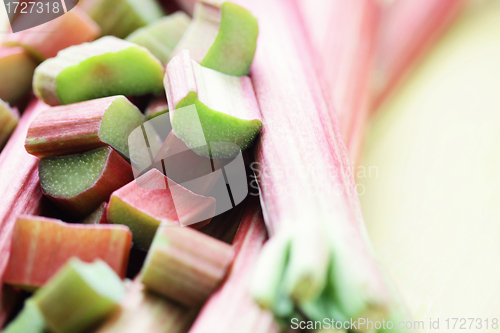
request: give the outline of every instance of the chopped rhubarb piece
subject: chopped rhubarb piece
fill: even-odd
[[[55,57],[59,51],[73,45],[91,41],[100,36],[100,30],[97,24],[90,19],[80,8],[75,8],[65,14],[54,19],[48,22],[29,29],[14,33],[6,34],[3,40],[3,45],[12,46],[22,46],[34,57],[40,61],[40,62],[48,58]]]
[[[260,207],[257,200],[252,200],[245,209],[244,215],[234,240],[233,245],[235,256],[226,278],[221,285],[212,295],[204,305],[189,332],[193,333],[216,332],[221,333],[244,332],[257,332],[262,333],[281,332],[273,317],[272,313],[261,308],[252,298],[250,291],[250,286],[252,275],[263,245],[267,238],[267,231],[261,214]]]
[[[150,24],[148,26],[138,29],[126,38],[129,41],[142,46],[146,48],[165,65],[169,60],[174,49],[178,42],[180,41],[189,25],[191,19],[186,13],[179,11]]]
[[[47,325],[53,332],[68,333],[78,333],[87,331],[90,327],[94,326],[119,307],[119,304],[125,295],[125,289],[120,279],[108,265],[99,259],[91,263],[85,263],[74,257],[42,288],[35,293],[33,300],[45,319]]]
[[[80,222],[80,223],[85,224],[108,224],[107,215],[107,208],[108,204],[104,201],[96,210]]]
[[[466,1],[462,0],[398,0],[387,4],[383,8],[377,59],[377,73],[374,90],[374,99],[372,109],[376,110],[392,91],[396,88],[423,56],[451,25],[463,8]]]
[[[33,216],[23,215],[17,219],[14,231],[10,259],[3,280],[7,283],[21,287],[28,290],[32,290],[44,285],[71,257],[76,257],[85,262],[92,262],[96,259],[101,259],[109,265],[121,278],[125,277],[132,239],[132,234],[127,227],[119,225],[93,225],[71,224],[65,223],[59,220]]]
[[[128,143],[128,137],[133,130],[144,122],[145,118],[139,110],[123,96],[113,96],[69,105],[50,108],[38,116],[29,128],[25,146],[28,152],[40,158],[48,156],[55,156],[81,152],[107,145],[111,146],[123,156],[129,158]]]
[[[171,225],[189,226],[200,228],[207,224],[214,215],[215,209],[215,199],[198,195],[173,182],[156,169],[153,169],[113,193],[109,202],[107,213],[109,223],[124,224],[131,229],[135,246],[145,250],[149,249],[157,229],[161,225]]]
[[[27,300],[24,305],[23,309],[21,311],[16,317],[2,332],[5,333],[48,333],[48,329],[42,314],[36,305],[32,300]]]
[[[271,235],[257,264],[252,293],[261,305],[274,309],[284,300],[291,303],[290,310],[306,302],[317,299],[326,287],[330,287],[337,292],[324,306],[328,310],[331,304],[338,312],[329,312],[329,318],[337,318],[339,313],[346,318],[367,318],[380,319],[386,316],[390,300],[387,284],[372,250],[366,231],[350,167],[335,115],[330,109],[322,94],[320,83],[315,74],[313,54],[297,6],[288,0],[254,0],[245,3],[258,19],[260,27],[259,46],[252,67],[252,80],[262,114],[263,132],[256,148],[256,161],[254,167],[259,185],[266,222]]]
[[[236,77],[220,73],[214,70],[203,67],[191,59],[188,51],[183,51],[168,63],[165,78],[165,86],[170,113],[171,122],[175,135],[183,141],[199,155],[215,158],[230,158],[236,156],[241,150],[248,148],[259,132],[262,125],[259,109],[251,81],[249,77]]]
[[[203,66],[230,75],[238,76],[247,75],[254,57],[256,49],[256,42],[259,30],[256,18],[244,8],[230,2],[225,1],[221,3],[213,0],[201,0],[196,5],[193,19],[188,29],[174,51],[174,55],[185,49],[190,51],[193,58]]]
[[[176,301],[186,306],[193,307],[202,305],[223,279],[230,264],[233,256],[233,251],[230,245],[190,228],[170,227],[164,226],[158,229],[140,276],[142,282],[146,288]]]
[[[26,95],[30,90],[34,71],[36,67],[36,64],[22,47],[0,47],[0,99],[12,104],[18,103],[19,99]]]
[[[42,211],[43,203],[43,194],[40,185],[38,173],[38,164],[39,160],[26,152],[23,146],[27,131],[30,124],[33,119],[48,106],[38,101],[34,101],[28,107],[22,116],[17,127],[0,155],[0,193],[2,193],[2,203],[0,207],[0,276],[3,275],[8,263],[11,245],[12,234],[17,216],[21,214],[38,214]],[[0,312],[0,325],[5,319],[5,312]],[[8,309],[8,306],[1,305],[2,310]]]
[[[338,115],[341,133],[346,144],[351,161],[358,161],[364,138],[364,133],[369,113],[370,86],[374,64],[380,12],[378,3],[374,0],[319,0],[315,1],[301,0],[300,4],[308,32],[318,59],[316,69],[318,73],[324,80],[323,88],[329,101],[333,107],[329,109]]]
[[[133,43],[110,36],[106,36],[91,43],[86,43],[70,47],[58,53],[56,57],[47,60],[36,68],[33,80],[33,87],[36,95],[49,105],[71,104],[97,98],[118,95],[140,95],[150,93],[158,93],[162,91],[163,67],[159,61],[146,49]]]
[[[79,2],[79,7],[83,9],[101,28],[103,35],[114,35],[120,38],[124,38],[135,30],[155,21],[159,19],[163,16],[163,12],[157,1],[153,0],[83,0]]]
[[[135,333],[139,332],[156,333],[186,333],[191,325],[194,319],[196,312],[145,290],[143,285],[139,281],[134,281],[129,288],[128,292],[121,305],[121,309],[108,318],[96,331],[96,333]]]
[[[151,101],[149,105],[147,107],[145,111],[145,114],[148,120],[169,112],[168,105],[168,103],[165,95],[160,95]]]
[[[82,217],[91,213],[104,201],[108,200],[112,192],[133,180],[132,168],[119,154],[109,147],[104,147],[81,154],[70,155],[61,157],[52,157],[41,159],[39,167],[40,183],[45,195],[57,205],[71,214],[78,217]]]
[[[6,103],[0,99],[0,149],[4,145],[17,125],[18,124],[19,116],[17,109],[13,109]]]

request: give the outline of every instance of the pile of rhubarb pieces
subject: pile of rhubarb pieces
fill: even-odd
[[[405,318],[405,309],[370,247],[348,158],[358,156],[358,146],[349,157],[344,144],[359,146],[368,108],[370,64],[374,63],[379,9],[373,0],[335,1],[333,30],[338,42],[324,52],[335,52],[333,64],[319,55],[317,40],[307,36],[313,23],[307,21],[307,2],[286,0],[176,1],[184,10],[164,15],[175,3],[152,0],[84,0],[64,15],[39,26],[2,36],[0,50],[0,145],[5,145],[0,155],[0,264],[1,282],[0,325],[9,333],[146,332],[150,333],[245,332],[271,333],[290,329],[290,320],[334,320]]]

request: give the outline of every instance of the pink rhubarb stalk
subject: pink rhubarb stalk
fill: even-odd
[[[2,203],[0,207],[0,277],[4,274],[9,258],[12,236],[16,219],[19,214],[37,214],[41,212],[43,194],[40,185],[38,174],[38,164],[39,160],[35,157],[27,153],[24,148],[24,142],[28,128],[32,120],[41,112],[49,106],[35,99],[28,107],[21,118],[17,127],[0,155],[0,193],[2,193]],[[5,322],[7,313],[3,311],[5,305],[1,304],[0,315],[0,327]]]
[[[132,240],[132,235],[128,227],[117,225],[89,225],[65,223],[59,220],[33,216],[23,215],[17,219],[15,227],[9,263],[3,279],[6,283],[32,288],[41,287],[72,257],[77,257],[84,262],[92,262],[97,259],[101,259],[109,265],[121,278],[125,277]]]
[[[15,33],[6,34],[3,40],[3,45],[14,46],[22,46],[36,58],[40,61],[56,56],[59,51],[73,45],[75,45],[94,40],[100,35],[100,29],[96,23],[90,19],[80,8],[76,7],[70,11],[63,15],[46,23]],[[28,14],[25,19],[32,18]]]
[[[385,5],[383,9],[381,28],[377,53],[377,71],[374,84],[374,98],[372,109],[376,110],[392,91],[396,88],[425,53],[441,36],[448,28],[464,6],[466,0],[396,0]]]
[[[234,332],[243,333],[251,333],[256,332],[263,333],[280,332],[279,328],[273,317],[272,313],[260,308],[252,298],[250,292],[250,284],[254,269],[264,243],[267,239],[267,233],[259,205],[257,200],[253,200],[245,210],[244,215],[234,240],[233,245],[235,256],[226,278],[222,284],[212,295],[204,305],[189,332],[190,333],[203,333],[207,332],[230,333]]]
[[[364,137],[364,132],[369,112],[370,83],[374,63],[380,12],[377,0],[318,0],[314,1],[300,0],[299,3],[307,30],[317,57],[317,73],[323,80],[327,100],[331,105],[329,110],[337,113],[341,132],[349,153],[349,157],[354,161],[358,159]]]
[[[289,299],[299,306],[318,299],[321,293],[332,288],[337,292],[326,300],[337,310],[331,316],[339,315],[344,318],[384,318],[387,313],[389,299],[387,286],[371,247],[366,231],[345,148],[334,112],[329,108],[322,94],[320,83],[315,74],[314,57],[297,6],[288,0],[278,0],[270,2],[266,0],[238,1],[257,17],[260,28],[259,42],[251,72],[251,76],[262,114],[263,124],[262,136],[256,147],[256,162],[252,167],[256,171],[260,187],[265,220],[272,237],[264,249],[256,270],[256,278],[253,284],[253,294],[262,306],[275,308],[278,299]]]

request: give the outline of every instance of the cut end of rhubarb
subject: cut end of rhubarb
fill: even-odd
[[[112,192],[126,184],[133,179],[131,167],[123,158],[110,147],[104,147],[85,153],[59,157],[44,158],[40,161],[39,168],[40,181],[43,192],[60,207],[77,216],[84,216],[89,214],[99,206],[103,201],[107,201]]]
[[[217,3],[213,1],[199,1],[195,8],[194,18],[188,30],[174,52],[174,55],[185,49],[191,51],[195,60],[205,67],[230,75],[238,76],[247,75],[254,57],[258,32],[258,26],[257,19],[246,9],[230,2]]]
[[[43,315],[49,328],[55,332],[68,333],[77,333],[85,331],[100,321],[118,307],[125,294],[125,289],[119,277],[101,259],[91,263],[85,263],[77,259],[72,259],[42,288],[34,295],[33,300]]]
[[[219,158],[233,158],[241,151],[249,147],[260,131],[262,124],[259,111],[251,81],[248,77],[236,77],[223,74],[201,66],[192,59],[188,51],[183,51],[168,63],[165,78],[165,85],[171,120],[175,135],[183,141],[198,154],[206,157]]]
[[[8,139],[14,130],[18,123],[19,118],[19,114],[17,110],[10,107],[7,103],[0,99],[0,147],[3,147],[5,143]]]
[[[69,104],[104,97],[118,95],[141,95],[149,93],[158,94],[162,89],[163,65],[146,49],[136,44],[108,36],[91,43],[86,43],[70,47],[58,53],[56,57],[47,60],[37,67],[33,80],[35,94],[49,105]]]
[[[13,105],[17,102],[30,91],[34,71],[36,67],[36,64],[22,47],[0,47],[0,71],[2,79],[0,83],[0,99],[1,99]]]
[[[84,224],[88,224],[92,225],[92,224],[96,225],[97,224],[108,224],[107,217],[107,209],[108,203],[104,202],[92,213],[80,222],[80,223]]]
[[[142,46],[146,48],[165,65],[168,61],[176,45],[181,39],[189,25],[191,18],[185,13],[180,11],[163,18],[145,27],[139,29],[127,37],[127,40]]]
[[[141,249],[147,250],[150,246],[157,229],[161,225],[180,226],[191,226],[200,228],[208,223],[215,213],[215,199],[198,195],[173,182],[156,169],[152,169],[134,181],[114,192],[111,197],[108,209],[108,219],[110,223],[127,225],[131,229],[134,239],[134,245]]]

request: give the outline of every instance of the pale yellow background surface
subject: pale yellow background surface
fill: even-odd
[[[365,218],[377,253],[395,281],[415,319],[424,320],[427,332],[447,332],[445,319],[449,317],[480,318],[500,318],[500,1],[488,1],[483,5],[470,10],[431,53],[412,77],[375,119],[368,137],[362,166],[377,166],[378,176],[373,171],[371,177],[358,179],[367,191],[361,197]],[[428,325],[429,318],[440,318],[440,330],[429,330]],[[500,332],[492,329],[470,329],[467,322],[467,329],[449,332]]]

